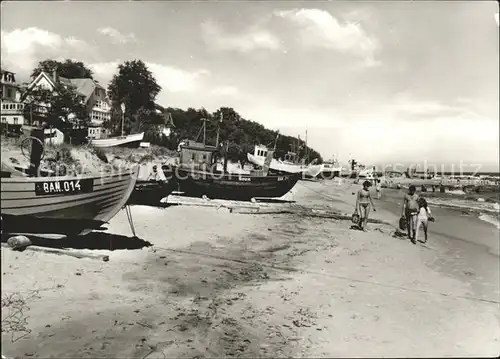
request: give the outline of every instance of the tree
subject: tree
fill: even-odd
[[[111,117],[114,119],[106,125],[111,129],[122,128],[115,121],[121,121],[122,114],[120,107],[122,103],[125,104],[125,120],[124,128],[130,130],[139,125],[145,130],[159,121],[155,111],[155,99],[161,89],[153,75],[141,60],[125,61],[124,63],[118,66],[118,72],[113,78],[108,87],[108,95],[112,103],[112,112],[117,115]]]
[[[265,127],[257,122],[244,119],[232,108],[226,107],[222,107],[210,115],[203,109],[197,110],[193,108],[189,108],[185,111],[177,108],[168,108],[167,110],[171,113],[176,125],[175,131],[171,135],[168,142],[172,144],[170,148],[175,149],[179,141],[186,138],[194,140],[199,132],[201,127],[200,118],[206,118],[209,120],[206,124],[206,143],[214,146],[216,142],[217,130],[219,130],[219,143],[229,140],[228,158],[233,161],[246,157],[247,152],[253,153],[255,144],[262,144],[273,148],[278,133]],[[282,157],[298,143],[298,139],[290,136],[280,135],[276,144],[276,157]],[[300,141],[302,148],[300,155],[304,155],[307,148],[309,160],[318,159],[321,163],[322,159],[319,153],[309,147],[306,147],[304,142]]]
[[[63,62],[58,61],[50,59],[45,59],[47,60],[40,61],[37,66],[32,72],[31,77],[34,78],[37,76],[43,71],[50,74],[57,68],[57,74],[62,77],[71,79],[80,78],[86,78],[93,79],[93,74],[92,70],[87,67],[83,62],[67,59]]]
[[[39,87],[35,87],[31,89],[27,89],[23,96],[25,105],[24,112],[25,118],[32,118],[36,120],[47,122],[49,126],[57,128],[66,133],[73,128],[88,125],[89,119],[88,110],[83,101],[83,97],[76,92],[74,87],[56,84],[56,88],[52,90]]]

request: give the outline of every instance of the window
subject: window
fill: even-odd
[[[12,89],[8,88],[7,91],[7,97],[10,98],[12,97]]]
[[[6,123],[7,121],[6,117],[2,117],[1,119],[2,123]]]
[[[13,119],[15,125],[19,124],[18,123],[18,119],[19,118],[15,117]]]

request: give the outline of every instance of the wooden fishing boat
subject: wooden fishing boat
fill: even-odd
[[[3,233],[53,233],[71,235],[86,234],[114,217],[127,202],[136,182],[138,170],[106,175],[70,177],[72,176],[37,177],[11,176],[10,172],[2,170],[1,183],[1,203],[2,227]]]
[[[105,148],[104,147],[124,146],[129,147],[138,147],[142,141],[144,137],[144,132],[141,133],[107,138],[101,139],[91,139],[89,143],[95,147]]]
[[[177,184],[177,190],[188,196],[197,197],[206,195],[208,198],[246,201],[261,197],[281,197],[291,190],[300,178],[301,173],[278,175],[268,175],[269,165],[274,151],[269,151],[260,171],[256,171],[249,173],[227,173],[227,154],[229,143],[226,142],[225,150],[218,146],[218,139],[216,146],[210,146],[205,144],[205,119],[203,119],[203,143],[186,140],[179,143],[180,158],[179,165],[168,168],[162,168],[167,177],[168,173],[173,175],[172,181]],[[216,153],[223,152],[224,164],[223,172],[216,170],[217,166]]]
[[[187,196],[200,197],[205,195],[209,198],[214,199],[219,199],[249,201],[253,198],[264,197],[268,198],[281,197],[290,191],[301,177],[301,173],[291,174],[261,176],[263,175],[241,174],[235,174],[229,173],[204,171],[179,167],[174,167],[174,178],[178,183],[180,192],[184,192]]]

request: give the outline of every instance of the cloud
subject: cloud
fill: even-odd
[[[324,10],[314,9],[290,9],[292,10],[276,11],[274,15],[288,20],[300,28],[300,39],[305,46],[312,47],[321,47],[365,58],[366,64],[372,66],[378,64],[373,58],[375,52],[379,47],[379,41],[373,37],[368,36],[360,24],[353,22],[347,22],[342,24],[328,12]]]
[[[270,32],[254,27],[238,34],[227,33],[217,24],[211,21],[205,21],[201,26],[203,39],[208,46],[217,50],[226,51],[235,51],[245,53],[260,49],[269,50],[277,50],[281,48],[280,40]]]
[[[233,96],[239,94],[239,91],[237,87],[233,86],[220,86],[216,87],[211,90],[211,94],[217,96]]]
[[[189,92],[198,89],[203,78],[210,75],[209,71],[205,69],[200,69],[193,71],[189,71],[170,66],[160,64],[150,63],[147,62],[146,64],[150,70],[154,73],[155,77],[162,88],[172,92]]]
[[[162,88],[162,90],[166,90],[170,92],[190,92],[198,89],[203,78],[210,75],[209,71],[204,69],[200,69],[193,71],[189,71],[166,65],[148,62],[144,62]],[[94,72],[97,78],[103,82],[108,82],[112,79],[113,75],[117,73],[120,62],[116,61],[112,62],[107,62],[90,64],[89,66]]]
[[[2,66],[25,75],[29,74],[39,61],[48,58],[61,59],[67,56],[75,54],[83,54],[91,52],[92,47],[84,41],[73,37],[63,37],[57,34],[41,29],[33,27],[22,29],[16,29],[12,31],[1,31],[1,44]]]
[[[138,42],[134,34],[132,33],[127,34],[123,34],[119,31],[116,29],[109,27],[105,27],[103,28],[99,28],[97,31],[101,34],[110,38],[111,42],[115,44],[125,44],[134,42]]]

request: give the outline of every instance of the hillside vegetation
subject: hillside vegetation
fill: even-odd
[[[219,125],[219,143],[223,141],[229,141],[228,158],[235,162],[238,158],[239,154],[248,152],[253,153],[255,144],[263,144],[272,148],[278,133],[265,127],[257,122],[242,118],[233,108],[223,107],[211,114],[204,109],[189,108],[185,110],[177,108],[170,108],[166,109],[172,116],[175,127],[168,138],[162,138],[158,135],[151,133],[146,133],[146,140],[163,145],[174,150],[182,139],[194,139],[198,137],[198,141],[203,141],[202,123],[201,119],[206,117],[206,144],[216,145],[217,129]],[[314,149],[305,146],[305,142],[293,137],[279,134],[276,146],[275,158],[283,158],[288,151],[295,151],[301,159],[308,153],[309,162],[315,159],[322,163],[322,156]]]

